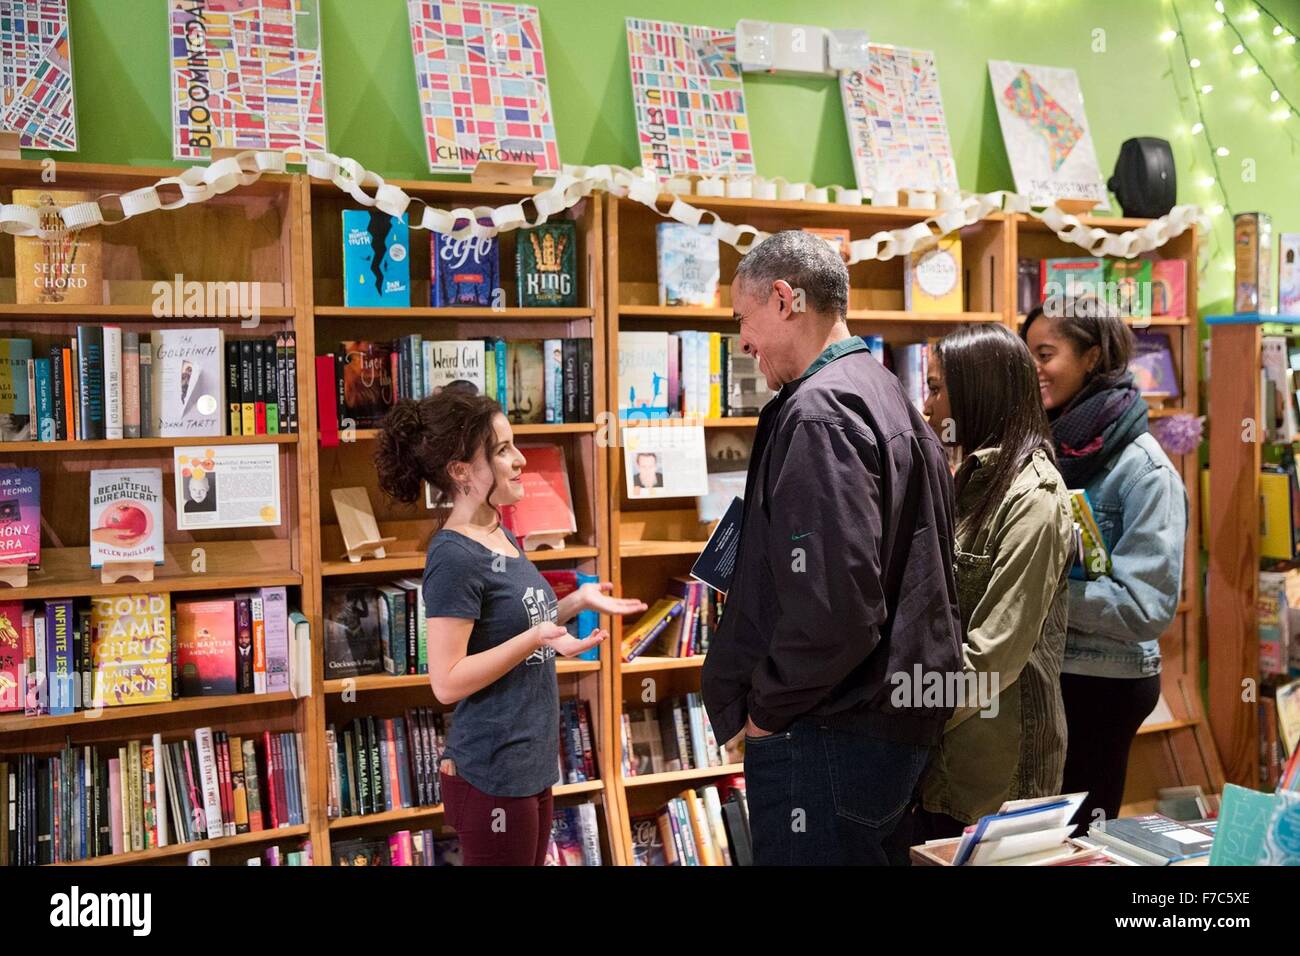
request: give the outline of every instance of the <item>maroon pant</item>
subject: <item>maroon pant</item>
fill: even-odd
[[[552,826],[553,798],[550,787],[536,795],[524,797],[500,797],[483,793],[461,777],[440,773],[446,822],[456,831],[460,841],[464,866],[543,866]]]

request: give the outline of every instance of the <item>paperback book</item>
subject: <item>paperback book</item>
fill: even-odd
[[[90,482],[90,556],[92,568],[100,568],[107,562],[127,562],[150,561],[158,565],[164,562],[162,491],[161,468],[119,470],[92,470]]]

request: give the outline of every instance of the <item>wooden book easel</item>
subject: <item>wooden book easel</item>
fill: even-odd
[[[382,558],[386,556],[384,546],[395,542],[398,538],[381,536],[366,489],[362,487],[332,488],[331,496],[348,560],[353,563],[358,563],[365,557]]]
[[[21,159],[20,141],[20,133],[9,131],[0,131],[0,159],[13,160]]]
[[[155,574],[155,564],[150,561],[104,561],[101,567],[101,582],[105,584],[112,584],[129,578],[142,583],[153,582]]]
[[[26,588],[28,584],[29,564],[0,564],[0,582],[11,588]]]
[[[512,162],[478,161],[470,176],[470,181],[477,184],[494,185],[532,186],[537,163]]]

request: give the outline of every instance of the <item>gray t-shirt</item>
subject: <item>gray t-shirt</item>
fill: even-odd
[[[558,743],[559,709],[554,649],[543,646],[493,683],[456,703],[444,755],[455,761],[457,773],[478,790],[494,796],[517,797],[536,795],[558,782]],[[520,557],[506,557],[455,531],[441,530],[432,537],[427,556],[422,586],[427,616],[475,620],[466,653],[477,654],[509,640],[543,620],[556,621],[557,607],[554,591],[511,536]]]

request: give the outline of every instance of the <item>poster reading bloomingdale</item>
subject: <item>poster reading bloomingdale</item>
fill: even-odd
[[[168,0],[168,38],[171,69],[173,159],[206,158],[212,148],[283,150],[289,162],[303,163],[308,152],[327,150],[324,111],[318,0]]]

